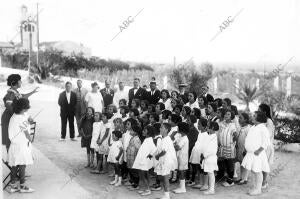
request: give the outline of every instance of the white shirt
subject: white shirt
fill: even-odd
[[[101,93],[100,92],[92,93],[94,92],[90,92],[86,94],[85,100],[88,104],[88,107],[90,107],[94,108],[95,112],[102,112],[103,106],[103,98]]]
[[[66,90],[66,95],[68,103],[69,105],[70,103],[70,98],[71,92],[67,92]]]
[[[135,95],[137,91],[139,88],[134,88],[134,95]]]
[[[115,94],[114,93],[113,104],[116,105],[117,108],[119,108],[119,102],[121,99],[125,99],[128,103],[128,90],[125,90],[125,88],[122,90],[117,90]]]

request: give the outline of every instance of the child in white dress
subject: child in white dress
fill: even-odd
[[[206,138],[204,144],[203,151],[203,155],[204,159],[202,163],[203,170],[208,174],[208,190],[203,193],[206,195],[211,195],[215,193],[215,176],[214,172],[218,170],[217,160],[218,140],[216,133],[219,129],[219,127],[218,123],[214,122],[210,122],[208,129],[209,134]]]
[[[175,170],[178,164],[177,161],[176,153],[174,147],[173,142],[169,136],[168,135],[169,131],[171,130],[171,126],[167,123],[163,123],[160,128],[160,132],[163,138],[160,145],[157,150],[157,155],[154,157],[158,160],[158,164],[156,166],[154,171],[155,171],[160,178],[161,181],[164,189],[164,199],[170,199],[169,188],[169,176],[171,172]]]
[[[257,195],[261,194],[261,191],[263,179],[262,171],[269,173],[270,169],[268,161],[265,150],[269,144],[270,140],[269,139],[269,133],[264,123],[266,123],[267,119],[265,113],[257,111],[254,116],[254,125],[250,128],[245,141],[245,148],[247,153],[242,162],[242,166],[246,169],[253,172],[254,176],[254,188],[247,193],[250,195]]]
[[[101,113],[99,112],[95,112],[94,115],[94,120],[93,127],[92,138],[90,146],[91,150],[92,148],[96,153],[97,165],[98,165],[100,158],[99,151],[99,147],[97,143],[98,138],[100,133],[100,130],[102,123],[100,120],[101,118]],[[91,171],[91,173],[98,173],[97,166],[96,166],[95,170]]]
[[[185,183],[185,172],[188,168],[188,159],[189,141],[187,135],[189,132],[189,126],[188,124],[184,122],[180,122],[179,124],[178,122],[178,129],[179,137],[176,139],[174,144],[177,155],[178,164],[178,168],[179,174],[180,184],[179,188],[175,189],[174,192],[175,193],[184,193],[186,192]]]
[[[249,115],[246,113],[241,113],[239,116],[239,125],[237,130],[236,147],[236,157],[237,161],[236,165],[239,164],[241,164],[243,160],[246,153],[245,146],[245,140],[250,128],[249,119]],[[247,170],[244,169],[244,167],[240,166],[240,179],[237,184],[240,185],[247,184],[248,177],[248,173]]]
[[[20,191],[22,193],[29,193],[35,191],[25,185],[25,170],[27,165],[33,164],[32,150],[31,146],[30,127],[29,118],[26,112],[27,112],[30,107],[28,99],[22,98],[13,100],[13,111],[14,113],[11,118],[9,122],[8,129],[8,133],[9,139],[11,143],[8,152],[8,164],[12,167],[11,172],[11,182],[9,188],[9,192],[12,193]],[[18,186],[17,181],[20,181],[20,187]]]
[[[107,168],[106,167],[107,156],[109,151],[109,147],[108,142],[110,136],[111,128],[111,123],[108,122],[108,115],[105,113],[103,113],[102,116],[102,121],[99,131],[100,129],[100,132],[97,140],[99,157],[99,162],[98,160],[96,171],[93,173],[102,174],[106,173]]]
[[[122,181],[121,168],[120,168],[122,164],[123,158],[122,159],[123,153],[123,147],[121,139],[122,137],[122,133],[119,131],[113,131],[112,134],[113,141],[109,152],[108,159],[107,161],[114,164],[115,175],[115,179],[111,182],[110,181],[110,185],[119,186],[121,185]]]
[[[190,160],[189,160],[192,165],[193,170],[196,170],[196,176],[199,171],[200,175],[200,179],[199,184],[195,184],[195,185],[191,187],[196,188],[206,190],[208,189],[207,179],[207,175],[204,175],[204,172],[200,165],[201,165],[201,156],[203,153],[203,148],[206,138],[208,135],[207,131],[207,127],[208,121],[204,118],[200,118],[198,122],[198,128],[199,132],[196,143],[192,150],[190,158]]]
[[[150,182],[149,171],[153,166],[153,162],[152,158],[156,150],[156,147],[153,141],[154,136],[156,131],[155,127],[149,125],[144,128],[143,132],[143,136],[145,136],[146,137],[141,146],[139,149],[132,168],[135,169],[139,170],[140,182],[140,184],[143,183],[145,188],[144,190],[140,190],[139,192],[142,196],[146,196],[151,194],[151,191],[149,186]]]
[[[274,152],[275,154],[274,147],[274,137],[275,127],[272,118],[271,113],[271,109],[269,105],[265,104],[260,104],[259,109],[261,111],[265,113],[267,117],[267,121],[265,124],[269,132],[270,145],[267,147],[266,152],[266,153],[270,167],[273,163],[274,159]],[[267,179],[268,181],[268,173],[264,172],[263,173],[263,183],[262,187],[263,189],[267,188],[268,184]]]

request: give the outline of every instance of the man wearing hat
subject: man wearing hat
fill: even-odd
[[[150,83],[150,91],[146,93],[149,95],[147,95],[147,99],[150,105],[151,104],[157,104],[159,101],[161,97],[161,93],[160,92],[157,88],[156,81],[154,80],[153,79]]]
[[[188,101],[188,94],[185,90],[187,86],[186,84],[182,83],[180,84],[179,85],[179,95],[182,99],[185,105]]]

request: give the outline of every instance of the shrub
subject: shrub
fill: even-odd
[[[187,65],[181,65],[175,68],[173,68],[170,72],[171,74],[169,75],[171,82],[172,83],[174,87],[178,89],[178,85],[182,83],[184,83],[188,84],[188,89],[197,93],[197,95],[201,94],[201,88],[203,85],[207,85],[208,80],[212,77],[213,68],[212,64],[208,63],[207,62],[202,64],[198,67],[197,68],[193,62],[192,62]]]
[[[289,118],[276,118],[274,124],[275,122],[275,139],[276,139],[280,140],[286,143],[300,143],[300,120],[296,118],[291,119]]]

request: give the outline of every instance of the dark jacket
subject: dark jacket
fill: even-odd
[[[133,99],[136,99],[143,100],[147,99],[147,91],[144,89],[140,87],[136,92],[134,95],[134,88],[132,88],[130,89],[128,94],[129,102],[129,106],[131,106],[131,103]]]
[[[161,97],[161,94],[159,90],[155,90],[153,94],[154,95],[151,95],[151,91],[147,92],[147,99],[146,99],[149,103],[150,104],[155,104],[153,105],[157,104]]]
[[[109,92],[107,92],[106,88],[104,88],[100,90],[100,92],[102,95],[104,103],[104,106],[105,108],[109,105],[113,103],[114,91],[115,90],[109,89]]]
[[[68,103],[66,95],[66,91],[63,91],[59,96],[58,103],[60,107],[60,115],[62,116],[71,115],[75,115],[75,110],[77,101],[76,92],[75,94],[72,90],[70,96],[70,103]]]

